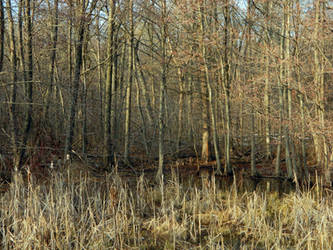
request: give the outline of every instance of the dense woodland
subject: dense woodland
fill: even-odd
[[[306,178],[309,167],[317,166],[330,183],[330,169],[333,165],[333,1],[320,0],[95,0],[0,0],[0,120],[1,124],[0,139],[1,164],[3,168],[22,167],[26,165],[37,168],[52,161],[61,161],[69,155],[98,163],[98,167],[111,169],[118,161],[135,168],[136,164],[152,163],[158,167],[157,177],[161,176],[163,167],[169,162],[181,158],[195,158],[203,162],[216,161],[216,173],[233,174],[233,159],[241,159],[247,162],[253,176],[257,175],[257,164],[264,161],[274,164],[272,176],[284,175],[289,178]],[[282,173],[282,165],[287,170]]]

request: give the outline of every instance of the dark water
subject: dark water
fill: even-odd
[[[189,187],[196,187],[201,189],[208,185],[215,185],[215,188],[222,191],[228,191],[235,187],[239,193],[249,192],[276,192],[280,195],[287,194],[297,191],[297,187],[295,183],[289,180],[281,178],[255,178],[241,175],[227,176],[220,176],[216,175],[212,172],[208,172],[204,177],[199,171],[186,171],[175,169],[166,169],[163,173],[163,179],[165,184],[171,181],[177,180],[180,184]],[[130,187],[135,187],[140,176],[150,185],[154,186],[160,184],[155,181],[156,170],[150,169],[135,173],[129,170],[125,171],[119,171],[119,174],[122,180],[126,181]],[[301,190],[307,188],[309,188],[304,186],[299,188]]]

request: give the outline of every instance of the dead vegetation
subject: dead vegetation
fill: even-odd
[[[268,190],[240,191],[240,183],[236,180],[226,189],[219,188],[218,179],[203,176],[196,182],[191,179],[183,179],[175,170],[165,177],[164,182],[158,184],[149,182],[149,178],[143,174],[132,182],[116,173],[96,177],[89,171],[72,170],[54,171],[48,180],[42,183],[26,182],[27,176],[20,173],[14,173],[8,191],[1,196],[0,204],[1,220],[1,248],[6,249],[179,249],[238,249],[243,248],[250,249],[329,249],[333,243],[333,204],[332,193],[322,189],[317,185],[302,192],[295,191],[282,195],[267,188]]]

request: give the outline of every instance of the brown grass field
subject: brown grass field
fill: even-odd
[[[333,249],[333,200],[331,191],[320,187],[319,181],[311,187],[296,188],[288,182],[280,182],[278,189],[273,179],[253,185],[246,179],[240,177],[218,178],[206,171],[199,175],[194,173],[181,174],[176,168],[168,170],[160,184],[155,182],[152,171],[143,171],[137,176],[127,174],[121,171],[112,173],[98,174],[86,167],[74,166],[50,173],[48,177],[42,180],[28,174],[14,173],[11,181],[1,195],[0,208],[1,215],[0,220],[1,226],[0,237],[2,249]]]

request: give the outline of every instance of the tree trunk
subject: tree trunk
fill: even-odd
[[[129,164],[129,157],[130,151],[129,153],[130,145],[130,138],[131,116],[131,104],[133,79],[133,75],[134,53],[134,33],[133,12],[133,0],[129,0],[129,30],[130,34],[128,40],[129,38],[128,65],[128,80],[126,89],[126,93],[125,122],[124,145],[124,159],[125,163]]]
[[[221,77],[223,84],[225,103],[224,102],[225,108],[225,165],[225,171],[227,175],[231,175],[233,171],[232,168],[230,159],[231,147],[231,125],[230,102],[230,92],[231,88],[230,83],[230,70],[229,59],[230,49],[229,47],[230,43],[229,38],[230,40],[230,11],[229,0],[225,0],[224,17],[225,23],[224,32],[225,36],[224,47],[224,58],[220,57]]]
[[[105,89],[105,109],[104,116],[105,114],[104,129],[104,165],[110,168],[112,156],[112,141],[111,122],[112,96],[113,98],[112,87],[112,82],[113,74],[112,76],[113,71],[112,71],[114,56],[113,45],[114,23],[114,12],[115,2],[114,0],[110,0],[109,3],[110,10],[109,8],[108,27],[107,52],[108,61],[107,66],[106,78]]]
[[[264,97],[265,113],[265,131],[266,153],[266,159],[270,159],[272,157],[271,142],[270,135],[271,131],[270,116],[270,94],[271,90],[270,85],[270,55],[271,43],[269,33],[271,20],[270,22],[270,12],[272,7],[272,3],[271,1],[267,1],[266,6],[266,18],[265,22],[266,28],[265,26],[266,34],[266,46],[265,65],[265,69],[266,73],[265,78],[265,93]]]
[[[161,28],[161,50],[162,54],[161,61],[161,76],[160,91],[159,116],[158,122],[159,124],[159,135],[158,139],[159,149],[159,158],[158,171],[156,177],[157,180],[161,180],[163,174],[164,156],[164,144],[165,122],[165,90],[167,83],[167,57],[166,51],[167,41],[167,25],[166,0],[161,0],[162,8],[162,12],[161,19],[162,17]]]
[[[22,143],[22,147],[20,155],[20,165],[22,164],[25,156],[27,143],[32,127],[33,100],[33,68],[32,33],[32,17],[31,12],[32,4],[31,0],[25,0],[25,26],[27,39],[26,43],[27,59],[28,59],[27,66],[27,78],[25,95],[27,99],[28,104],[28,108],[26,112],[24,131]]]
[[[68,125],[66,131],[65,152],[64,150],[65,155],[64,160],[67,156],[72,150],[72,146],[74,135],[75,118],[76,116],[77,102],[79,89],[80,77],[82,61],[82,53],[84,41],[85,24],[84,20],[85,12],[85,0],[83,0],[80,7],[78,18],[79,22],[77,29],[77,41],[75,51],[76,54],[75,59],[74,77],[72,93],[71,98],[69,117]]]
[[[135,51],[135,56],[137,67],[137,77],[140,84],[141,82],[142,93],[145,98],[145,107],[149,125],[152,125],[153,121],[152,115],[153,117],[153,111],[152,106],[147,88],[147,84],[146,79],[143,72],[141,62],[138,54],[139,48],[139,43],[138,41]]]
[[[4,53],[4,35],[5,29],[4,12],[4,5],[3,0],[0,0],[0,72],[2,72],[3,65]]]
[[[301,21],[301,19],[300,0],[297,0],[296,5],[296,16],[295,37],[295,56],[294,54],[295,60],[295,70],[296,80],[298,88],[299,94],[298,93],[299,103],[299,109],[301,116],[301,140],[300,138],[301,144],[301,167],[303,170],[305,174],[306,181],[308,180],[309,176],[307,165],[306,147],[305,140],[305,116],[304,97],[302,93],[302,88],[303,88],[301,80],[301,75],[299,57],[299,52],[300,54],[299,47],[299,36]]]
[[[251,104],[251,154],[251,176],[255,176],[257,175],[256,164],[256,146],[255,141],[256,137],[255,122],[255,111],[254,104],[255,103]],[[249,23],[247,29],[247,47],[249,52],[247,54],[248,66],[250,69],[252,58],[251,59],[252,54],[252,36],[251,32],[252,28],[253,10],[252,1],[248,0],[248,4],[247,17]],[[253,83],[249,83],[251,84],[255,84],[252,73],[248,72],[246,77],[247,79],[251,79]]]
[[[177,72],[178,76],[179,94],[179,99],[178,104],[179,108],[178,113],[178,123],[177,138],[176,145],[177,149],[176,150],[178,155],[180,156],[180,152],[181,140],[183,132],[183,115],[184,97],[185,85],[184,80],[184,76],[181,71],[181,69],[182,68],[178,67]]]
[[[207,60],[206,49],[204,41],[205,37],[205,30],[207,26],[205,20],[204,14],[204,10],[205,6],[201,6],[200,9],[200,14],[201,26],[200,24],[201,32],[201,37],[200,44],[204,63],[205,75],[205,85],[207,85],[208,93],[209,110],[211,120],[213,136],[213,140],[215,155],[217,167],[217,174],[221,175],[221,166],[219,150],[218,146],[218,142],[216,126],[215,115],[213,100],[212,88],[210,79],[209,74],[209,70]]]
[[[14,23],[12,15],[11,0],[7,0],[7,13],[9,29],[10,54],[11,72],[11,78],[12,82],[10,94],[9,107],[10,130],[13,156],[13,164],[14,168],[19,168],[19,154],[17,144],[17,126],[16,113],[17,79],[17,64],[15,36]]]
[[[52,118],[49,113],[49,108],[53,101],[54,82],[55,76],[54,77],[56,58],[57,50],[58,28],[58,0],[54,0],[53,13],[52,18],[50,23],[51,25],[51,40],[52,42],[51,53],[49,71],[49,83],[46,100],[46,105],[44,113],[44,118],[46,121],[48,117],[50,126],[52,123],[51,118]],[[50,5],[49,8],[51,13],[52,13]],[[49,4],[49,1],[47,1],[48,3]]]

